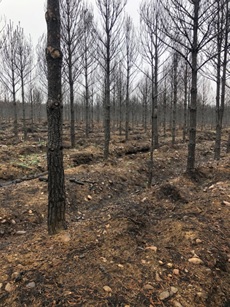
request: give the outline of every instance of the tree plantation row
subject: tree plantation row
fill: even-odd
[[[228,88],[229,34],[229,3],[225,0],[184,0],[144,0],[140,2],[139,15],[140,19],[139,24],[134,23],[126,10],[126,0],[95,0],[95,6],[80,0],[66,0],[62,1],[48,0],[46,13],[47,35],[43,34],[34,52],[29,40],[20,25],[15,27],[10,21],[2,30],[2,47],[0,52],[2,69],[1,80],[3,105],[1,119],[9,119],[13,116],[14,126],[14,135],[18,137],[18,119],[23,118],[24,139],[27,139],[28,118],[33,125],[34,120],[40,120],[46,116],[42,102],[47,101],[48,141],[47,145],[49,198],[48,223],[49,233],[55,233],[65,228],[65,198],[62,141],[62,133],[63,115],[70,123],[70,142],[74,149],[76,143],[75,136],[76,122],[84,121],[86,138],[88,137],[94,122],[103,122],[104,136],[104,160],[108,159],[110,151],[111,129],[119,128],[120,135],[124,130],[124,139],[128,140],[131,127],[141,124],[146,132],[150,123],[151,139],[149,187],[151,187],[153,174],[154,150],[159,147],[159,127],[162,126],[165,134],[166,128],[170,127],[173,147],[176,141],[177,129],[179,125],[183,130],[183,141],[188,140],[187,173],[192,173],[196,166],[196,133],[198,124],[202,129],[214,128],[216,132],[215,147],[215,159],[220,160],[222,127],[229,124],[226,106],[229,98]]]
[[[136,127],[142,127],[144,132],[149,132],[151,121],[151,106],[148,100],[140,100],[130,98],[130,115],[129,130],[132,131]],[[25,103],[25,111],[26,133],[34,131],[36,124],[47,120],[46,105],[41,102],[34,101],[32,104]],[[197,119],[198,129],[203,130],[215,130],[216,124],[216,109],[215,105],[201,104],[198,101],[197,112]],[[113,131],[118,131],[119,135],[124,135],[125,127],[125,105],[123,99],[122,104],[117,104],[117,101],[114,99],[111,109],[111,126]],[[158,124],[165,136],[167,129],[172,133],[172,102],[167,102],[165,106],[160,98],[158,109]],[[89,121],[88,134],[94,132],[96,126],[103,126],[103,105],[99,99],[98,102],[89,106]],[[0,123],[2,130],[5,123],[13,122],[14,116],[14,107],[12,102],[8,102],[0,101]],[[86,115],[85,102],[78,102],[74,104],[75,114],[75,125],[77,130],[79,126],[83,129],[85,136],[87,132],[85,119]],[[188,109],[186,115],[187,121],[185,124],[184,119],[184,109],[182,104],[178,104],[176,111],[176,137],[177,139],[179,129],[184,129],[185,127],[184,137],[187,137]],[[23,133],[23,129],[20,127],[20,123],[23,122],[23,110],[21,102],[17,101],[17,111],[19,122],[19,132]],[[230,122],[229,118],[230,110],[228,105],[226,105],[223,120],[223,128],[228,129]],[[70,107],[68,103],[63,105],[63,119],[65,123],[70,122]]]

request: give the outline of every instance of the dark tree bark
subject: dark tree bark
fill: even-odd
[[[62,108],[61,77],[62,57],[62,53],[60,49],[60,21],[59,0],[47,0],[47,10],[46,14],[47,30],[47,42],[46,55],[48,70],[48,94],[47,107],[48,129],[47,159],[48,169],[48,230],[49,234],[54,234],[66,228],[65,216],[66,202],[64,179],[63,154],[62,139]]]

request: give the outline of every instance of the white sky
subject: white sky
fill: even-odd
[[[1,0],[0,5],[0,16],[5,16],[6,21],[12,20],[16,26],[20,20],[21,27],[25,29],[24,30],[25,35],[31,35],[33,43],[37,44],[39,38],[46,30],[46,24],[44,15],[45,15],[46,0]],[[128,0],[127,2],[126,11],[137,23],[139,19],[138,8],[141,0]],[[89,3],[95,4],[95,0],[88,0],[88,4]]]

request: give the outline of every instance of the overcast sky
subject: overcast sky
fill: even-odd
[[[0,7],[0,15],[5,17],[7,21],[12,20],[16,26],[20,20],[21,27],[24,28],[24,33],[27,35],[31,35],[34,44],[37,44],[39,38],[46,30],[46,25],[44,15],[45,14],[46,0],[1,0]],[[131,17],[138,21],[139,20],[138,15],[138,10],[139,4],[142,0],[128,0],[127,3],[126,10]],[[95,0],[88,0],[88,4],[89,3],[95,4]]]

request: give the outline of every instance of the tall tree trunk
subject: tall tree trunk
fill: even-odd
[[[12,91],[13,101],[14,117],[14,134],[17,139],[18,137],[18,116],[17,103],[16,98],[15,81],[15,73],[12,69]]]
[[[23,118],[23,126],[24,140],[28,139],[27,138],[27,134],[26,119],[25,101],[24,86],[24,78],[23,71],[21,71],[21,92],[22,102]]]
[[[129,94],[130,88],[130,70],[129,63],[128,61],[127,70],[127,74],[126,87],[126,91],[125,108],[125,141],[128,141],[129,135],[129,120],[130,104],[129,100],[130,100]]]
[[[229,25],[229,17],[228,2],[226,2],[225,30],[224,37],[224,54],[222,66],[223,67],[222,76],[221,78],[219,70],[218,71],[218,76],[217,80],[219,81],[219,89],[217,93],[219,98],[217,101],[218,104],[216,106],[217,110],[216,127],[216,136],[214,154],[214,158],[217,160],[221,159],[220,158],[221,146],[221,137],[222,133],[223,117],[224,113],[225,97],[226,77],[227,67],[227,56],[229,51],[228,48]],[[221,49],[222,37],[220,37],[220,41],[218,41],[218,47],[220,44],[220,50],[218,50],[220,55],[221,55]],[[221,63],[221,57],[219,60],[219,55],[218,57],[218,61],[220,60],[220,63],[218,62],[218,69]],[[220,94],[221,91],[221,96]]]
[[[187,130],[187,107],[188,91],[188,66],[187,62],[185,62],[185,66],[184,79],[184,97],[183,112],[184,116],[183,117],[183,142],[187,141],[186,140]]]
[[[31,125],[31,131],[33,131],[34,127],[34,105],[32,88],[30,88],[29,93],[30,105],[30,109]]]
[[[46,55],[48,70],[48,94],[47,107],[48,129],[47,159],[48,173],[48,230],[49,234],[54,234],[66,228],[65,216],[66,204],[66,200],[64,180],[63,153],[62,138],[62,129],[63,117],[62,113],[63,109],[62,101],[61,84],[62,53],[60,49],[60,21],[59,0],[47,0],[47,10],[46,14],[47,30],[47,42]]]
[[[220,107],[220,102],[221,82],[221,59],[222,39],[222,33],[220,27],[220,16],[221,12],[219,11],[218,10],[217,30],[218,31],[217,36],[217,50],[218,54],[217,57],[216,70],[217,74],[216,79],[216,135],[215,142],[214,155],[214,159],[219,160],[220,158],[220,153],[221,137],[222,119],[221,117],[222,113]],[[220,9],[219,2],[218,0],[218,9]]]
[[[187,168],[187,172],[190,173],[194,171],[195,167],[196,140],[197,117],[197,75],[198,69],[197,64],[198,50],[198,34],[199,8],[200,2],[201,1],[198,0],[194,1],[194,7],[193,30],[193,43],[192,45],[193,47],[191,51],[192,63],[192,76],[191,93],[191,97],[189,123],[189,140],[188,147]]]
[[[109,155],[110,134],[110,88],[110,37],[108,32],[107,35],[107,46],[106,65],[106,76],[105,93],[104,112],[104,137],[105,135],[104,142],[104,159],[107,160]]]
[[[173,102],[172,119],[172,146],[176,145],[175,144],[176,132],[176,118],[177,100],[177,86],[178,80],[177,82],[178,59],[178,55],[175,51],[174,55],[173,64]]]
[[[88,76],[88,69],[87,60],[87,56],[85,56],[85,88],[85,128],[86,138],[90,137],[89,136],[90,122],[90,116],[89,99],[89,93]]]
[[[149,172],[148,187],[150,188],[152,183],[153,173],[153,163],[154,165],[153,157],[154,149],[158,148],[159,144],[158,143],[158,121],[157,123],[158,116],[157,112],[158,86],[158,60],[157,49],[156,47],[155,54],[155,60],[154,67],[152,63],[152,70],[151,77],[152,75],[151,86],[151,98],[152,102],[151,123],[151,138],[150,155]]]

